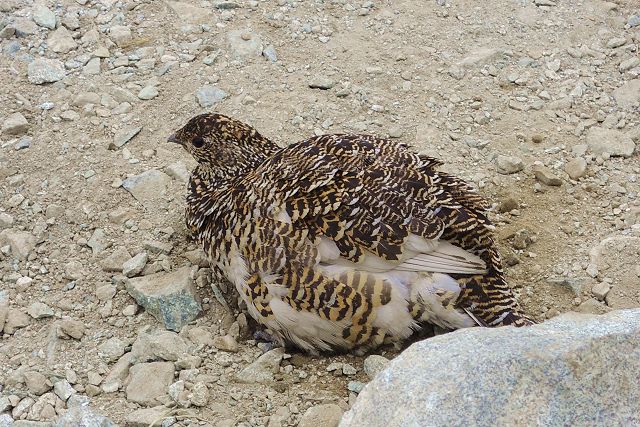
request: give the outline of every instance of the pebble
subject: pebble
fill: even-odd
[[[618,130],[601,127],[591,127],[588,131],[586,137],[586,143],[591,153],[596,154],[602,154],[607,153],[612,156],[631,157],[635,149],[635,144],[630,137]]]
[[[168,165],[164,169],[165,173],[171,177],[181,182],[187,182],[190,177],[190,173],[183,161],[177,161]]]
[[[84,399],[78,399],[80,400],[77,404],[71,403],[68,404],[69,407],[59,419],[55,422],[54,427],[88,426],[111,427],[118,427],[115,423],[108,418],[95,411],[88,403],[88,400],[85,396]],[[74,400],[75,396],[70,398],[68,402],[72,402]]]
[[[16,151],[30,148],[32,142],[32,138],[27,136],[21,138],[15,143],[14,148]]]
[[[627,23],[628,26],[632,28],[639,26],[640,26],[640,15],[632,15],[628,18]]]
[[[123,264],[131,259],[131,256],[127,249],[123,247],[117,247],[112,253],[101,261],[100,260],[100,265],[103,270],[107,272],[122,272],[123,268]]]
[[[619,65],[619,71],[622,73],[627,71],[639,65],[640,65],[640,58],[636,57],[632,57],[622,61]]]
[[[320,76],[315,78],[308,83],[308,86],[311,88],[324,90],[328,90],[334,87],[335,86],[335,82],[329,78]]]
[[[613,95],[619,107],[626,109],[631,109],[636,105],[640,103],[640,77],[632,80],[628,81],[618,88],[613,91]]]
[[[26,18],[18,18],[13,21],[12,26],[14,29],[16,36],[20,38],[29,36],[37,33],[39,29],[37,24],[31,20]]]
[[[195,292],[193,280],[190,275],[190,267],[184,267],[170,273],[158,273],[146,276],[129,279],[126,284],[126,289],[137,302],[141,306],[158,320],[162,322],[167,329],[178,331],[186,324],[196,318],[202,309]]]
[[[164,199],[171,178],[163,172],[153,169],[151,169],[140,174],[129,177],[122,183],[122,187],[131,193],[136,200],[149,209],[157,209],[158,203]]]
[[[37,5],[34,9],[32,13],[32,18],[36,24],[42,27],[50,29],[54,29],[56,25],[56,15],[49,9],[43,5]]]
[[[113,141],[109,143],[108,150],[115,150],[123,146],[137,135],[142,130],[143,126],[129,126],[124,129],[117,131],[114,136]]]
[[[605,282],[600,282],[593,285],[592,290],[591,289],[593,295],[600,301],[604,301],[611,288],[610,284],[609,284]]]
[[[206,384],[202,382],[196,382],[193,386],[191,390],[191,395],[189,399],[192,404],[197,407],[202,407],[207,406],[209,399],[209,390]]]
[[[158,360],[171,361],[176,361],[185,356],[188,352],[188,346],[186,341],[180,336],[174,332],[163,330],[142,330],[139,334],[132,346],[131,355],[131,362],[134,363],[154,361]]]
[[[11,335],[17,330],[24,327],[28,326],[31,322],[31,317],[25,313],[17,309],[9,309],[6,315],[6,319],[4,323],[4,333]]]
[[[231,53],[238,58],[247,58],[261,56],[263,51],[263,44],[260,36],[248,30],[236,30],[228,33],[227,38],[230,48]]]
[[[42,373],[35,371],[28,371],[24,373],[25,385],[30,392],[38,396],[39,396],[47,392],[51,389],[51,385],[48,384],[48,380]]]
[[[24,231],[19,231],[11,229],[7,229],[0,232],[0,247],[7,245],[9,245],[11,250],[12,255],[20,259],[26,259],[35,248],[36,244],[36,238],[31,233]]]
[[[513,156],[498,155],[496,159],[497,172],[501,174],[513,174],[523,170],[524,166],[523,162],[520,158]]]
[[[63,63],[56,59],[49,59],[39,58],[30,62],[27,68],[27,77],[29,82],[37,85],[56,82],[62,80],[66,76],[66,72]]]
[[[51,317],[54,315],[53,309],[47,305],[41,302],[33,302],[28,308],[27,312],[32,318],[37,319],[41,319]]]
[[[124,383],[129,373],[129,370],[132,364],[131,360],[133,355],[129,352],[120,357],[116,363],[114,364],[102,383],[101,388],[104,393],[110,393],[117,392]]]
[[[371,380],[380,372],[387,367],[390,361],[386,358],[382,356],[378,355],[369,355],[364,361],[364,370],[370,380]]]
[[[47,39],[47,43],[52,50],[57,53],[67,53],[77,48],[77,44],[73,38],[71,32],[65,27],[63,26],[49,34],[49,36]]]
[[[263,51],[262,53],[265,58],[272,62],[277,62],[278,59],[277,56],[275,49],[273,45],[268,45]]]
[[[129,383],[126,388],[126,397],[128,401],[146,406],[155,405],[162,402],[157,399],[166,395],[168,386],[173,382],[174,374],[174,364],[171,362],[152,362],[150,363],[140,363],[135,365],[130,368],[130,378]]]
[[[609,48],[616,48],[622,46],[626,43],[626,39],[623,37],[613,37],[607,41],[606,46]]]
[[[149,85],[140,90],[138,94],[138,98],[142,100],[150,100],[158,96],[159,92],[157,88],[154,86]]]
[[[66,402],[75,392],[75,391],[69,382],[65,379],[62,379],[55,382],[53,388],[54,392],[62,401]]]
[[[122,265],[122,274],[129,278],[136,276],[141,273],[146,265],[148,260],[148,256],[146,252],[141,252],[127,261]]]
[[[132,40],[132,34],[131,29],[127,26],[116,25],[111,27],[109,31],[110,38],[120,47],[124,46]]]
[[[540,165],[533,165],[532,170],[536,179],[546,185],[551,186],[559,186],[562,184],[562,180],[555,175],[552,170],[544,166]]]
[[[352,392],[358,394],[361,392],[365,385],[365,384],[359,381],[350,381],[347,385],[347,389]]]
[[[303,415],[298,424],[298,427],[337,427],[339,424],[344,412],[341,407],[335,404],[321,404],[309,408]]]
[[[268,383],[274,380],[274,374],[279,372],[279,367],[284,355],[284,348],[276,348],[265,353],[249,365],[236,375],[236,380],[241,383]]]
[[[166,406],[154,406],[156,407],[137,409],[129,413],[125,417],[125,425],[128,427],[148,427],[153,425],[164,418],[168,410]],[[164,423],[160,425],[164,426]]]
[[[60,331],[69,337],[73,338],[78,340],[81,339],[85,332],[85,326],[81,321],[72,319],[64,319],[59,322],[59,327]]]
[[[96,57],[92,58],[91,58],[83,68],[82,72],[86,75],[96,75],[100,74],[101,68],[101,63],[100,58]]]
[[[233,336],[229,335],[225,335],[223,336],[218,336],[214,338],[213,342],[213,346],[220,350],[228,352],[236,353],[240,350],[237,342]]]
[[[587,164],[586,160],[582,157],[578,157],[569,161],[565,164],[564,169],[571,179],[576,180],[582,177],[586,174]]]
[[[215,86],[210,85],[206,85],[199,88],[196,92],[196,99],[199,105],[203,108],[209,108],[220,102],[227,97],[227,93]]]
[[[127,345],[128,344],[117,337],[112,337],[107,340],[103,343],[98,346],[98,355],[102,358],[109,362],[114,362],[120,358],[125,352]]]
[[[351,365],[346,363],[342,365],[342,371],[343,375],[349,376],[354,375],[357,373],[357,369]]]
[[[92,250],[93,254],[98,254],[104,251],[108,246],[108,242],[104,230],[100,228],[96,228],[87,243],[87,244]]]
[[[27,120],[20,112],[15,112],[17,113],[10,114],[4,121],[2,125],[1,130],[2,135],[20,135],[26,133],[29,128],[29,124]]]
[[[101,301],[105,302],[111,300],[115,296],[117,289],[115,285],[109,284],[104,285],[100,286],[96,289],[95,293],[97,298]]]
[[[0,229],[4,229],[9,228],[14,224],[14,219],[11,215],[4,212],[0,212]]]

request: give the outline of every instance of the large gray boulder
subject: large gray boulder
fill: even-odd
[[[552,426],[585,425],[593,426],[640,425],[640,309],[613,312],[600,316],[568,314],[529,328],[475,328],[458,331],[415,343],[395,359],[364,388],[353,407],[342,419],[340,427],[361,426],[375,427],[412,426],[494,426],[537,425]]]

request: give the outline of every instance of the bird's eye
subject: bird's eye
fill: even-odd
[[[197,137],[192,140],[193,147],[200,148],[204,145],[204,139],[200,137]]]

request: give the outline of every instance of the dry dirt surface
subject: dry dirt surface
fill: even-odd
[[[0,331],[0,425],[44,426],[89,398],[89,410],[105,415],[119,425],[148,425],[176,404],[184,416],[164,417],[164,425],[259,426],[332,426],[382,360],[348,355],[313,357],[274,349],[256,363],[266,347],[252,338],[253,326],[235,306],[233,293],[225,294],[231,309],[221,304],[225,284],[216,284],[217,298],[212,291],[210,273],[184,227],[183,215],[186,180],[194,163],[187,153],[165,139],[195,113],[214,110],[248,122],[283,146],[314,134],[337,132],[372,133],[398,139],[445,161],[446,169],[474,183],[495,205],[494,218],[508,276],[527,312],[540,321],[570,310],[597,313],[640,305],[640,201],[638,197],[640,118],[640,7],[635,0],[520,0],[276,1],[0,0]],[[126,283],[155,274],[162,276],[185,266],[203,311],[174,334],[132,298]],[[396,349],[381,349],[378,354],[392,358]]]

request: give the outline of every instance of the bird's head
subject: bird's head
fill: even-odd
[[[200,114],[192,118],[181,128],[168,138],[168,141],[180,144],[202,165],[210,166],[216,169],[222,169],[231,174],[254,167],[263,162],[268,155],[277,149],[276,145],[261,135],[252,127],[232,118],[216,113]]]

